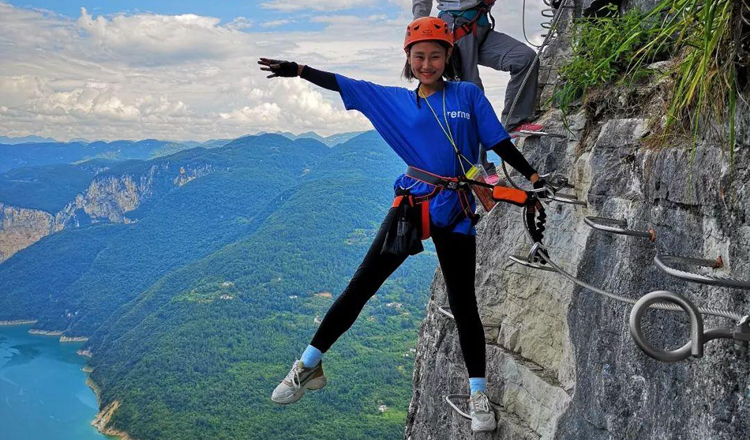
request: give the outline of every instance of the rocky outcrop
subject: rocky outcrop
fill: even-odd
[[[29,246],[44,237],[67,228],[73,228],[99,222],[111,222],[128,223],[132,221],[125,215],[139,206],[143,201],[212,172],[213,168],[209,165],[198,165],[192,166],[172,164],[168,161],[162,161],[136,173],[111,174],[105,173],[96,176],[85,191],[79,194],[59,212],[52,214],[44,211],[0,204],[0,263],[4,261],[20,250]]]
[[[50,214],[43,211],[31,209],[14,207],[0,203],[0,262],[4,261],[18,251],[32,244],[55,231],[55,218]]]
[[[121,404],[119,400],[115,400],[103,406],[102,407],[100,399],[100,390],[90,377],[86,379],[86,384],[93,390],[100,405],[100,410],[91,424],[104,435],[116,437],[122,440],[133,440],[126,432],[115,429],[111,425],[111,420],[115,413],[119,408]]]
[[[495,403],[500,427],[493,433],[473,435],[469,423],[444,403],[445,394],[468,393],[467,376],[453,321],[436,310],[448,302],[440,273],[435,276],[428,312],[421,329],[414,374],[414,392],[405,427],[405,439],[644,439],[750,439],[750,356],[729,339],[708,342],[704,357],[668,364],[651,359],[636,346],[630,335],[628,322],[631,306],[578,287],[558,274],[511,264],[507,255],[528,252],[519,209],[499,206],[478,226],[477,293],[481,316],[486,327],[488,394]],[[571,133],[567,139],[528,138],[521,149],[534,166],[566,176],[576,187],[570,191],[589,204],[585,207],[550,204],[545,242],[554,261],[572,275],[596,287],[634,299],[654,290],[671,290],[699,304],[746,314],[750,311],[750,298],[740,290],[692,284],[671,278],[652,264],[657,252],[711,259],[723,256],[724,268],[704,271],[721,277],[750,279],[750,170],[750,108],[738,109],[738,139],[733,159],[721,140],[708,136],[693,150],[690,139],[655,149],[647,146],[654,109],[663,97],[657,83],[636,92],[611,90],[613,103],[645,98],[636,112],[618,113],[617,108],[593,109],[569,117]],[[690,331],[683,313],[649,311],[643,325],[653,346],[673,348],[685,344]],[[635,229],[656,231],[657,240],[603,234],[588,227],[582,220],[591,215],[622,219]],[[542,118],[549,131],[565,133],[560,112],[551,110]],[[732,322],[724,318],[706,317],[706,328],[732,326]]]

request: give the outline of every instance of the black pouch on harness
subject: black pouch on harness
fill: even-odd
[[[390,223],[381,252],[382,255],[390,255],[406,257],[410,255],[416,255],[424,250],[421,240],[418,225],[419,208],[413,205],[413,199],[408,194],[398,194],[403,196],[397,206],[393,206],[397,211]]]

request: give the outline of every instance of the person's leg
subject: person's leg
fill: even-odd
[[[460,80],[474,83],[483,90],[483,85],[479,73],[478,65],[479,59],[479,42],[484,35],[488,30],[488,28],[480,28],[476,36],[470,33],[456,41],[454,45],[454,51],[458,51],[461,62]],[[440,18],[446,22],[451,30],[468,21],[464,19],[460,18],[454,23],[454,18],[450,13],[440,14]]]
[[[434,228],[432,233],[441,269],[445,280],[450,308],[456,322],[460,345],[470,378],[485,378],[485,335],[478,311],[474,286],[476,263],[476,237],[452,232],[441,228]]]
[[[385,281],[407,258],[390,255],[381,255],[381,251],[392,217],[396,215],[397,209],[392,208],[388,213],[363,261],[342,293],[336,300],[326,314],[310,344],[322,354],[326,352],[336,340],[352,326],[365,304],[377,291]]]
[[[486,355],[484,330],[478,312],[474,286],[476,263],[476,237],[439,230],[433,230],[433,238],[446,284],[450,308],[455,318],[460,344],[469,375],[470,394],[469,405],[472,431],[477,432],[495,431],[496,427],[496,418],[486,394],[486,376],[485,369]]]
[[[479,64],[493,69],[510,72],[511,77],[506,90],[504,108],[502,112],[502,121],[505,126],[511,129],[529,118],[533,115],[538,81],[539,62],[534,62],[536,54],[532,49],[523,43],[503,33],[491,31],[479,49]],[[520,95],[512,116],[508,114],[511,109],[514,100],[520,89]],[[530,68],[532,72],[524,85],[524,80]]]

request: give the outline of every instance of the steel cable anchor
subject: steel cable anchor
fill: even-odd
[[[715,339],[731,339],[742,342],[745,349],[750,341],[750,317],[744,316],[734,328],[714,328],[704,332],[704,325],[702,316],[697,307],[688,299],[678,294],[667,291],[655,291],[645,295],[638,300],[631,311],[629,322],[630,332],[637,346],[650,357],[663,362],[677,362],[692,357],[699,358],[703,356],[704,345],[708,342]],[[681,308],[688,314],[690,321],[690,341],[676,350],[662,350],[654,348],[647,340],[642,329],[642,318],[648,308],[659,302],[666,302],[674,304]]]

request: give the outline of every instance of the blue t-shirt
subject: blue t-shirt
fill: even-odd
[[[463,173],[453,147],[427,104],[420,97],[420,107],[417,106],[415,91],[400,87],[381,86],[367,81],[355,80],[336,74],[341,96],[347,110],[358,110],[370,120],[376,130],[388,144],[408,165],[445,177],[460,177]],[[485,95],[475,84],[468,82],[445,82],[445,89],[426,98],[445,129],[443,106],[443,93],[445,93],[445,111],[455,143],[461,153],[472,163],[478,163],[479,142],[489,148],[509,137]],[[455,191],[445,190],[430,200],[430,212],[432,224],[439,227],[451,227],[454,232],[475,235],[475,230],[463,212],[458,195]],[[412,194],[419,196],[431,193],[434,187],[401,174],[394,184],[394,188],[409,188]],[[472,212],[475,208],[473,196],[469,195]],[[467,170],[472,166],[464,161],[464,166]]]

